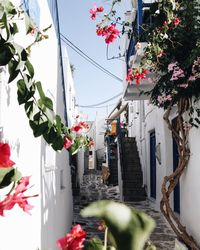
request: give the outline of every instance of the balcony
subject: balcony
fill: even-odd
[[[155,78],[155,74],[151,72],[149,72],[146,79],[141,80],[141,83],[138,85],[134,84],[136,83],[134,81],[133,84],[129,84],[127,81],[125,85],[124,95],[123,97],[125,101],[132,100],[145,100],[149,99],[149,96],[148,95],[143,93],[144,92],[150,91],[155,85],[154,81],[152,80]],[[128,68],[132,68],[133,67],[137,68],[140,64],[141,60],[144,55],[144,50],[147,45],[147,43],[145,42],[141,42],[139,47],[136,43],[134,50],[136,52],[128,58]]]

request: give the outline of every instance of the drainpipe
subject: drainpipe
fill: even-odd
[[[64,109],[64,113],[65,123],[66,127],[68,125],[67,110],[67,104],[65,88],[65,83],[64,74],[63,63],[62,50],[61,45],[60,28],[59,17],[58,6],[58,2],[59,1],[55,0],[56,13],[57,19],[57,25],[58,39],[58,43],[60,58],[58,59],[60,59],[61,75],[62,81],[63,93]]]

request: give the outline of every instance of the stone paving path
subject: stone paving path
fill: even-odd
[[[111,200],[120,201],[120,198],[118,186],[113,186],[115,187],[104,185],[102,182],[100,173],[97,172],[95,173],[92,172],[84,175],[83,183],[80,189],[80,196],[75,198],[74,203],[74,217],[73,224],[80,224],[83,229],[87,231],[87,240],[94,236],[98,236],[102,241],[104,237],[104,233],[98,230],[98,226],[99,220],[94,218],[87,219],[83,218],[79,215],[80,210],[92,202],[98,200],[107,199]],[[157,250],[174,250],[175,240],[176,237],[173,232],[167,224],[160,212],[154,210],[152,205],[151,205],[150,201],[146,200],[141,202],[126,202],[125,204],[135,208],[143,211],[152,217],[156,222],[156,227],[150,238],[152,242],[156,247]]]

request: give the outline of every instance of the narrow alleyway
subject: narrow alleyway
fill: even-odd
[[[80,196],[75,197],[74,204],[74,217],[73,224],[80,224],[83,228],[83,229],[87,231],[87,240],[94,236],[97,236],[103,240],[104,236],[102,232],[98,230],[98,224],[99,220],[94,218],[85,219],[80,216],[79,213],[82,208],[86,206],[90,203],[97,200],[107,199],[119,201],[119,191],[118,186],[109,186],[102,184],[100,172],[91,170],[86,175],[85,173],[83,183],[80,189]],[[141,210],[145,212],[153,218],[156,222],[156,228],[152,234],[150,239],[157,248],[157,250],[173,250],[175,242],[175,236],[173,232],[169,227],[165,221],[163,217],[159,212],[154,210],[150,202],[148,200],[140,202],[124,202],[128,205]]]

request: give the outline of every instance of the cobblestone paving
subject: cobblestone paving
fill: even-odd
[[[83,218],[79,215],[80,210],[92,202],[98,200],[106,199],[119,201],[120,199],[118,186],[112,187],[113,186],[108,186],[102,183],[100,173],[96,172],[97,173],[89,173],[86,175],[84,177],[83,183],[80,189],[80,195],[74,199],[74,219],[73,224],[80,224],[87,232],[87,240],[94,236],[97,236],[103,240],[104,236],[102,232],[98,230],[98,226],[99,220],[94,218],[87,219]],[[147,200],[142,202],[126,202],[125,204],[135,208],[143,211],[152,217],[156,222],[156,227],[150,238],[150,239],[156,247],[157,250],[173,250],[175,242],[175,236],[173,232],[167,224],[164,219],[160,212],[156,211],[153,207],[150,201]]]

